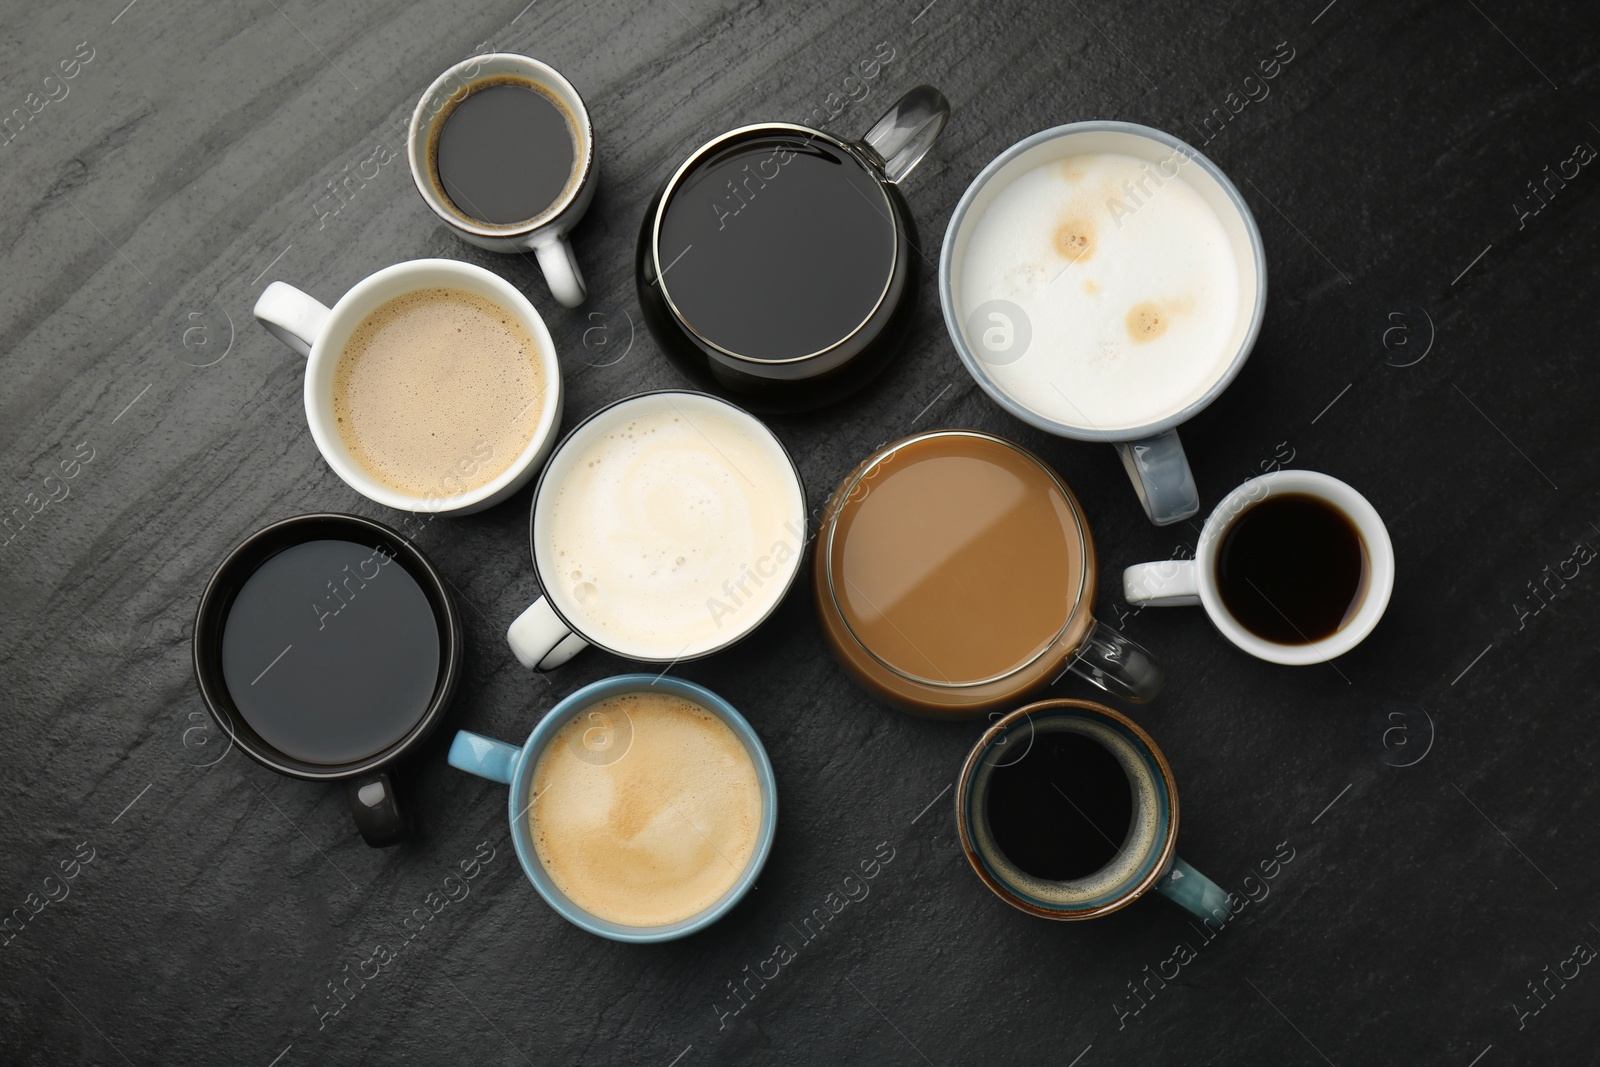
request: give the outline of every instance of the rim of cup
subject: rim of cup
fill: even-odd
[[[1087,520],[1076,497],[1059,473],[1039,455],[1015,441],[980,430],[945,429],[919,432],[880,447],[848,474],[831,495],[839,504],[824,517],[824,528],[818,528],[818,566],[829,600],[829,613],[839,621],[845,634],[877,665],[908,684],[930,688],[939,693],[996,685],[1034,668],[1057,651],[1057,645],[1085,615],[1090,619],[1083,639],[1093,627],[1094,600],[1098,593],[1093,539]],[[1071,591],[1076,600],[1060,627],[1033,657],[997,675],[969,681],[949,682],[913,675],[884,659],[851,624],[842,604],[834,570],[834,548],[839,519],[859,487],[896,454],[915,444],[942,437],[977,439],[1005,447],[1038,467],[1063,495],[1075,524],[1078,549],[1084,564],[1077,587]],[[1047,672],[1053,675],[1060,664],[1054,661]]]
[[[303,392],[308,425],[314,440],[325,461],[346,484],[371,500],[395,509],[415,513],[447,513],[461,511],[485,502],[525,475],[551,441],[561,409],[561,376],[553,339],[537,310],[520,290],[495,273],[471,263],[451,259],[435,258],[403,261],[383,268],[360,280],[335,303],[308,356]],[[387,300],[441,283],[421,281],[414,285],[395,287],[394,280],[431,271],[473,280],[477,287],[461,287],[483,296],[482,289],[488,289],[496,302],[517,314],[535,342],[545,379],[540,422],[516,458],[501,474],[474,489],[451,495],[415,496],[384,484],[354,461],[332,418],[332,384],[337,361],[356,326]]]
[[[465,638],[459,613],[444,577],[422,551],[398,531],[376,520],[344,513],[318,512],[282,518],[250,534],[229,550],[208,579],[197,606],[191,641],[191,658],[197,684],[210,715],[230,741],[254,761],[284,776],[305,780],[340,781],[383,769],[407,757],[438,727],[448,711],[464,671]],[[434,691],[416,722],[399,738],[380,751],[345,764],[321,765],[287,755],[260,737],[238,709],[221,670],[222,631],[236,594],[265,561],[284,549],[341,533],[378,538],[394,549],[399,562],[423,591],[439,629],[442,654]]]
[[[1063,124],[1038,132],[1020,140],[991,160],[965,190],[949,220],[941,250],[937,274],[940,302],[947,330],[966,370],[994,401],[1014,416],[1036,428],[1071,439],[1104,442],[1136,440],[1176,427],[1212,403],[1238,375],[1252,350],[1263,322],[1267,291],[1267,273],[1263,239],[1253,215],[1236,186],[1214,162],[1185,141],[1157,128],[1120,120],[1087,120]],[[1052,420],[1024,405],[999,386],[969,347],[955,304],[952,270],[955,249],[975,201],[998,174],[1024,153],[1053,141],[1096,133],[1113,133],[1145,138],[1186,157],[1214,180],[1237,211],[1249,240],[1258,280],[1250,323],[1227,369],[1205,391],[1175,413],[1139,427],[1111,430],[1076,426]]]
[[[486,52],[461,60],[441,73],[424,91],[412,113],[407,134],[407,157],[415,186],[434,213],[454,227],[482,237],[509,237],[529,233],[547,225],[574,203],[589,180],[594,160],[594,137],[592,123],[584,101],[572,83],[551,65],[520,53]],[[429,150],[434,120],[469,86],[490,76],[519,73],[551,89],[577,124],[578,155],[573,174],[561,197],[533,218],[506,224],[492,224],[473,218],[446,201],[434,182]]]
[[[803,569],[805,551],[806,499],[805,483],[793,456],[774,431],[755,415],[715,394],[683,389],[661,389],[635,393],[604,405],[572,427],[559,441],[538,478],[529,512],[528,532],[530,555],[542,597],[564,626],[587,644],[622,658],[640,662],[674,663],[690,661],[721,652],[749,636],[780,608]],[[663,395],[693,397],[720,405],[767,437],[787,463],[799,501],[798,519],[802,532],[794,550],[793,563],[780,591],[765,611],[728,639],[709,648],[672,655],[655,656],[619,649],[591,636],[585,627],[573,621],[575,613],[565,606],[566,593],[552,594],[552,587],[560,588],[560,583],[546,583],[546,569],[541,567],[538,536],[540,505],[550,476],[559,463],[563,454],[589,425],[620,406]]]
[[[1212,623],[1236,646],[1258,658],[1285,665],[1307,665],[1326,662],[1351,650],[1374,631],[1390,600],[1396,568],[1392,542],[1381,516],[1366,498],[1351,486],[1333,476],[1315,471],[1291,469],[1267,473],[1240,484],[1219,503],[1205,522],[1195,556],[1200,601]],[[1350,622],[1323,639],[1306,644],[1284,645],[1256,636],[1235,619],[1222,602],[1215,579],[1216,556],[1225,533],[1239,516],[1275,493],[1298,493],[1313,496],[1335,507],[1354,524],[1367,558],[1366,582],[1360,607]]]
[[[512,841],[529,879],[545,902],[566,920],[591,933],[619,942],[642,943],[666,941],[688,936],[717,921],[738,904],[754,884],[768,858],[775,838],[778,802],[775,777],[770,760],[757,732],[729,701],[705,687],[677,677],[635,673],[610,677],[592,682],[566,696],[534,728],[518,753],[508,801]],[[569,899],[556,885],[535,851],[528,826],[529,792],[539,757],[555,733],[575,716],[605,697],[635,692],[666,690],[686,698],[714,713],[739,737],[754,765],[764,806],[755,849],[738,879],[715,903],[694,916],[660,927],[630,927],[594,916]]]
[[[1017,708],[992,723],[968,752],[957,780],[955,801],[959,844],[970,865],[985,885],[1005,902],[1029,914],[1048,919],[1071,921],[1097,918],[1118,911],[1144,896],[1167,872],[1175,855],[1180,809],[1175,777],[1162,749],[1148,733],[1128,716],[1097,702],[1073,698],[1055,698],[1033,702]],[[1162,840],[1152,853],[1155,861],[1111,900],[1082,908],[1050,907],[1030,899],[1001,880],[985,862],[970,828],[971,787],[981,762],[996,748],[996,741],[1008,733],[1016,723],[1026,720],[1031,723],[1034,717],[1069,716],[1107,721],[1130,733],[1142,756],[1153,762],[1166,801],[1165,824]]]
[[[870,310],[849,333],[823,348],[807,354],[779,359],[763,359],[733,351],[702,334],[679,308],[664,277],[660,248],[661,228],[671,201],[681,190],[681,182],[694,168],[704,162],[719,149],[740,140],[752,140],[767,132],[793,132],[813,141],[821,140],[858,162],[878,184],[883,208],[888,211],[893,228],[898,234],[899,224],[894,218],[888,195],[882,191],[883,175],[855,146],[839,137],[805,125],[782,122],[764,122],[741,126],[718,135],[693,150],[670,176],[651,216],[648,246],[652,273],[657,280],[662,295],[677,323],[701,342],[734,360],[765,366],[803,363],[833,351],[856,337],[882,306],[889,292],[898,263],[899,249],[896,241],[882,288]]]

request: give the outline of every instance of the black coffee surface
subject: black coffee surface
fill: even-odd
[[[427,710],[438,677],[441,651],[437,622],[422,588],[401,565],[370,546],[342,540],[318,540],[292,546],[265,561],[240,588],[224,625],[221,654],[224,679],[233,701],[249,725],[268,743],[286,755],[315,764],[338,765],[371,756],[403,737]]]
[[[1039,879],[1060,881],[1085,877],[1109,865],[1126,838],[1133,815],[1133,794],[1125,772],[1111,752],[1091,738],[1074,732],[1037,732],[1023,757],[993,770],[985,799],[985,815],[996,843],[1015,866]]]
[[[1331,504],[1305,493],[1269,497],[1245,511],[1225,533],[1216,557],[1216,577],[1222,604],[1246,629],[1266,640],[1286,645],[1308,644],[1327,637],[1339,630],[1359,609],[1365,590],[1368,564],[1364,546],[1350,518]]]
[[[536,217],[560,198],[573,172],[576,155],[574,136],[565,111],[544,93],[521,83],[500,83],[477,89],[447,115],[436,144],[436,169],[447,197],[467,216],[492,224],[511,224]]]
[[[874,178],[852,158],[825,142],[766,138],[736,144],[706,159],[685,177],[667,205],[660,231],[660,262],[665,290],[687,323],[703,337],[727,351],[756,360],[773,361],[801,357],[829,348],[856,330],[875,309],[893,268],[895,240],[890,206]]]

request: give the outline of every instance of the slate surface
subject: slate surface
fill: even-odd
[[[0,951],[0,1059],[8,1063],[629,1063],[1479,1064],[1596,1062],[1600,988],[1575,945],[1600,945],[1594,678],[1600,672],[1594,294],[1599,175],[1575,146],[1600,146],[1592,6],[1310,0],[1248,7],[1066,2],[578,3],[23,3],[11,0],[0,39],[0,115],[14,116],[0,153],[0,508],[16,530],[1,550],[0,908],[15,916]],[[1182,855],[1251,903],[1210,943],[1169,903],[1150,899],[1094,924],[1031,919],[992,898],[960,857],[947,788],[978,728],[918,721],[873,704],[828,659],[803,594],[738,651],[673,669],[728,696],[762,732],[781,785],[780,836],[757,891],[720,925],[684,943],[636,948],[595,939],[555,917],[519,873],[505,836],[503,790],[445,767],[446,728],[405,775],[422,834],[395,851],[362,846],[336,789],[280,778],[231,751],[208,725],[188,666],[192,613],[203,582],[226,549],[269,520],[320,509],[399,519],[344,487],[315,453],[300,406],[302,362],[250,320],[256,294],[279,277],[330,301],[371,270],[402,259],[443,254],[490,266],[516,282],[548,317],[569,386],[568,424],[616,396],[682,382],[643,332],[630,274],[642,205],[685,152],[720,130],[762,119],[818,122],[852,136],[918,82],[937,84],[955,109],[945,136],[908,185],[930,282],[948,213],[980,166],[1018,138],[1061,121],[1109,116],[1155,124],[1201,145],[1239,184],[1265,232],[1272,295],[1256,353],[1230,391],[1183,431],[1206,504],[1274,460],[1353,482],[1386,515],[1400,559],[1393,604],[1375,637],[1331,668],[1274,668],[1235,651],[1193,611],[1132,611],[1112,592],[1100,612],[1166,661],[1169,690],[1136,716],[1163,744],[1183,787]],[[425,211],[401,161],[372,164],[433,76],[481,46],[529,52],[564,70],[588,99],[600,140],[600,192],[576,239],[592,295],[578,312],[555,307],[531,264],[464,246]],[[916,428],[971,426],[1016,437],[1058,465],[1091,514],[1106,588],[1125,566],[1193,543],[1193,530],[1146,523],[1109,449],[1048,438],[1002,415],[959,368],[928,285],[914,343],[876,388],[821,415],[773,422],[801,464],[813,506],[874,445]],[[536,591],[525,547],[527,492],[486,515],[418,527],[416,539],[461,591],[471,653],[451,724],[517,739],[565,692],[630,666],[594,651],[542,680],[516,666],[500,634]],[[876,852],[893,859],[808,943],[794,928]],[[798,954],[746,1003],[730,992],[786,939]],[[458,901],[438,896],[461,863],[492,852]],[[894,57],[867,83],[845,79],[883,42]],[[1187,941],[1194,955],[1165,986],[1146,981]],[[330,180],[366,173],[348,201],[326,200]],[[1266,883],[1245,879],[1280,852],[1294,857]],[[1260,61],[1293,51],[1274,79],[1259,81]],[[44,81],[76,55],[75,78]]]

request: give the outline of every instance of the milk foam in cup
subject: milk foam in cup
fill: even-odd
[[[1148,517],[1160,526],[1198,514],[1199,492],[1175,428],[1212,402],[1236,376],[1254,345],[1265,309],[1265,261],[1260,233],[1240,193],[1214,164],[1181,140],[1149,127],[1114,120],[1066,124],[1025,138],[990,162],[967,189],[951,218],[941,253],[938,285],[947,327],[963,365],[988,395],[1018,419],[1062,437],[1115,444]]]

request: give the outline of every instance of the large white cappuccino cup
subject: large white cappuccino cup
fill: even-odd
[[[1260,231],[1237,189],[1215,165],[1186,143],[1159,130],[1118,120],[1069,123],[1025,138],[990,162],[967,189],[951,217],[941,252],[938,288],[948,330],[966,370],[995,401],[1020,420],[1059,436],[1115,444],[1151,522],[1165,526],[1198,513],[1198,491],[1175,428],[1211,403],[1236,376],[1255,343],[1265,308],[1266,268]]]

